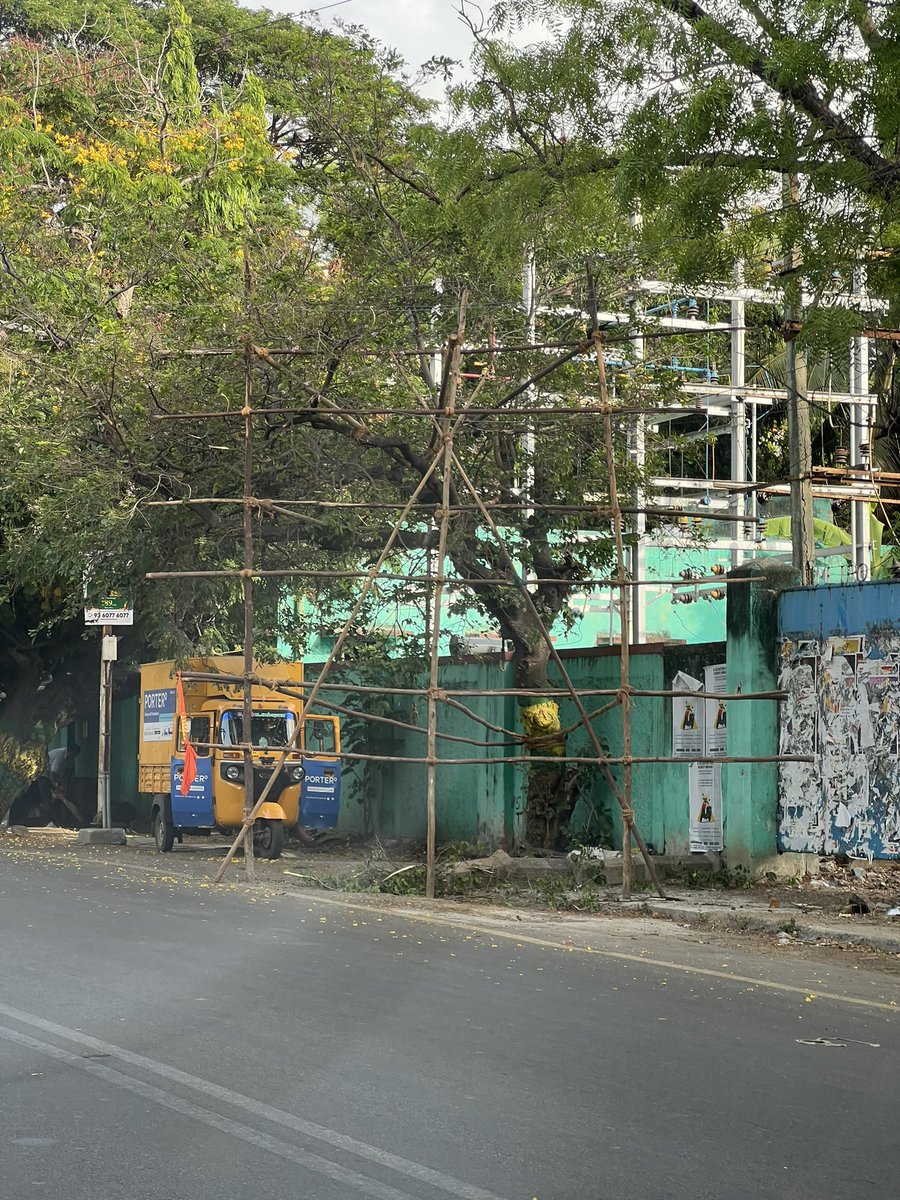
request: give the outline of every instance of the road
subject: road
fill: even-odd
[[[4,1122],[0,1193],[6,1200],[359,1200],[774,1200],[896,1196],[900,980],[894,974],[710,945],[663,922],[524,923],[450,914],[446,921],[267,889],[218,891],[181,879],[133,875],[113,862],[34,861],[0,856],[4,967],[0,973],[0,1107]]]

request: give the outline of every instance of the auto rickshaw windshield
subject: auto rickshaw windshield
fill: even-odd
[[[276,747],[283,748],[289,744],[294,732],[295,718],[293,713],[287,711],[253,712],[251,729],[253,745],[261,748]],[[243,739],[243,717],[241,712],[232,710],[223,713],[221,724],[221,740],[223,745],[240,745]]]

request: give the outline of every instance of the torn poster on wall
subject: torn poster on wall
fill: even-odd
[[[813,756],[815,762],[779,764],[778,844],[782,850],[830,854],[840,852],[864,859],[900,857],[900,631],[889,629],[822,639],[784,638],[781,644],[780,688],[788,694],[781,707],[780,753]]]
[[[673,756],[689,759],[726,755],[727,751],[727,702],[719,698],[677,696],[673,698]],[[692,853],[724,849],[722,810],[721,763],[690,762],[688,778],[689,827],[689,848]],[[724,663],[705,667],[702,681],[682,672],[677,673],[672,682],[672,691],[725,693],[727,689],[727,668]]]

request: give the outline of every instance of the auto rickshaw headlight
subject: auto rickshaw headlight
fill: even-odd
[[[293,783],[298,783],[302,781],[304,776],[304,769],[302,765],[295,765],[290,768],[289,774],[290,778]]]
[[[231,782],[240,782],[243,777],[243,766],[236,764],[223,765],[223,775],[225,779]]]

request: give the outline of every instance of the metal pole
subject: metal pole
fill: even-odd
[[[437,747],[437,707],[442,606],[445,581],[444,566],[446,558],[450,513],[452,464],[453,460],[453,433],[450,422],[454,412],[459,379],[459,366],[465,329],[465,312],[468,294],[464,292],[460,305],[458,330],[448,341],[449,372],[446,396],[446,412],[439,421],[443,449],[442,468],[442,498],[437,555],[437,571],[433,593],[428,701],[426,803],[427,809],[426,852],[426,898],[434,898],[435,891]]]
[[[112,698],[112,663],[115,659],[116,639],[113,635],[111,626],[105,624],[102,628],[101,641],[99,698],[98,773],[97,802],[97,822],[105,829],[111,828],[110,780]]]
[[[244,403],[242,413],[244,420],[243,451],[243,570],[242,577],[244,629],[242,734],[244,765],[244,823],[249,827],[244,842],[245,875],[248,881],[255,881],[255,862],[253,833],[254,781],[252,745],[252,686],[254,649],[253,588],[252,571],[254,558],[252,488],[253,457],[252,384],[252,347],[248,340],[244,348]],[[245,300],[250,295],[250,266],[246,242],[243,248],[244,282]]]

